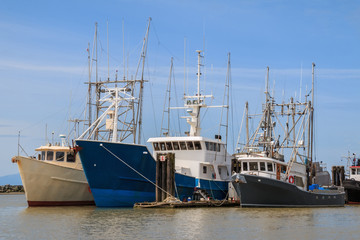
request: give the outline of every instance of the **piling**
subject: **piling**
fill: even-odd
[[[332,169],[332,184],[336,186],[342,186],[343,182],[345,179],[345,170],[344,166],[333,166]]]
[[[175,155],[172,153],[168,153],[166,154],[159,154],[157,155],[156,164],[156,185],[158,186],[156,190],[156,202],[160,202],[164,201],[167,197],[174,196],[175,190]]]

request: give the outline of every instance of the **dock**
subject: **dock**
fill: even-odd
[[[135,203],[134,208],[190,208],[211,207],[240,207],[240,202],[238,199],[237,201],[231,200],[207,200],[205,201],[193,201],[183,202],[179,201],[169,202],[151,202]]]

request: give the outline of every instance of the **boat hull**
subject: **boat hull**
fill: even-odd
[[[155,201],[156,162],[148,150],[146,146],[140,145],[121,143],[105,142],[85,140],[76,140],[76,144],[82,149],[79,152],[80,158],[84,168],[85,174],[94,197],[96,206],[101,207],[132,207],[135,203],[144,202],[151,202]],[[227,193],[227,182],[223,181],[215,181],[199,179],[186,175],[175,173],[176,196],[182,200],[192,198],[195,187],[199,187],[205,189],[212,190],[217,199],[224,199]]]
[[[238,174],[246,181],[238,181],[233,178],[233,184],[236,191],[240,198],[240,203],[242,207],[340,207],[344,206],[345,200],[345,193],[341,193],[333,190],[324,190],[316,192],[311,192],[302,190],[292,184],[274,179],[272,179],[255,175]]]
[[[346,193],[346,202],[349,204],[360,204],[360,181],[352,180],[346,179],[348,180],[344,180],[343,185],[344,188]]]
[[[65,206],[88,205],[94,205],[94,200],[84,174],[83,170],[53,164],[49,162],[37,160],[33,158],[23,157],[18,156],[13,159],[18,165],[20,174],[24,188],[27,201],[29,206]]]

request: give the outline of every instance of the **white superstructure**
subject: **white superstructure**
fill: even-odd
[[[216,139],[203,138],[200,133],[201,129],[200,124],[200,112],[201,108],[216,107],[229,107],[227,106],[206,106],[206,98],[212,98],[212,95],[201,95],[200,90],[200,77],[201,55],[201,51],[197,51],[198,55],[197,94],[193,96],[185,96],[184,98],[185,102],[184,107],[176,107],[170,109],[186,109],[188,116],[184,117],[190,126],[190,130],[187,134],[189,136],[173,137],[163,137],[151,138],[147,141],[152,144],[154,151],[154,157],[157,158],[158,154],[173,153],[175,154],[175,169],[177,173],[186,175],[201,179],[216,180],[229,180],[230,176],[231,157],[226,150],[226,143],[221,141],[221,137],[216,135]]]

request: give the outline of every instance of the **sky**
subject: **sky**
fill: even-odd
[[[286,0],[262,1],[188,1],[142,0],[106,1],[32,1],[2,0],[0,11],[0,167],[0,176],[18,173],[17,165],[11,162],[11,157],[18,154],[18,140],[24,150],[19,155],[33,155],[35,149],[49,140],[59,141],[58,134],[69,134],[70,124],[69,119],[82,117],[85,106],[88,76],[88,43],[91,51],[94,39],[95,23],[98,22],[99,78],[106,79],[109,70],[112,79],[117,71],[123,77],[124,69],[128,77],[133,76],[140,54],[141,46],[150,16],[151,20],[145,71],[144,109],[143,144],[148,138],[159,136],[167,82],[169,77],[170,59],[174,57],[174,70],[173,79],[176,83],[176,94],[172,98],[172,106],[181,105],[183,93],[193,94],[196,90],[196,50],[204,50],[201,89],[202,93],[214,94],[214,105],[222,105],[229,52],[231,61],[231,78],[229,144],[229,153],[234,151],[244,109],[245,101],[249,102],[250,113],[260,113],[264,95],[266,67],[270,68],[269,80],[275,98],[280,101],[287,100],[292,96],[299,100],[311,89],[311,64],[315,62],[315,147],[316,159],[327,163],[328,171],[334,165],[345,165],[341,158],[349,153],[360,153],[360,108],[360,46],[360,2],[347,0],[321,1],[290,1]],[[219,131],[219,110],[210,109],[202,117],[202,135],[212,138]],[[174,130],[179,124],[177,113],[171,115],[171,126]],[[182,133],[188,129],[183,118],[180,122]]]

